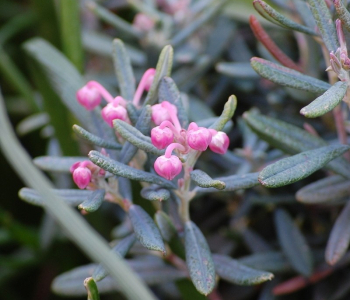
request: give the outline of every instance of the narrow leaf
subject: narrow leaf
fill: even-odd
[[[152,201],[164,201],[169,199],[170,198],[170,194],[169,190],[160,188],[156,186],[148,186],[150,187],[146,187],[141,190],[141,196],[146,199]]]
[[[100,300],[98,289],[96,284],[93,278],[89,277],[84,280],[84,285],[86,289],[87,293],[87,300]]]
[[[170,45],[166,45],[163,49],[160,54],[157,65],[156,69],[156,73],[152,84],[145,100],[145,105],[153,105],[157,99],[158,93],[158,88],[161,80],[164,76],[168,76],[169,77],[171,73],[173,61],[173,49]]]
[[[90,213],[93,212],[95,212],[101,205],[104,199],[105,194],[105,190],[103,189],[98,189],[100,190],[95,190],[90,197],[78,206],[78,207],[80,210],[84,210]]]
[[[184,224],[185,238],[186,264],[187,264],[192,281],[198,291],[203,294],[208,295],[213,289],[215,285],[215,270],[214,265],[209,247],[202,233],[192,221],[188,221]]]
[[[134,106],[132,102],[128,102],[126,106],[127,112],[132,124],[134,125],[136,124],[140,114],[140,111]]]
[[[200,170],[195,170],[191,172],[190,173],[191,179],[199,186],[204,188],[213,187],[220,190],[223,190],[226,186],[224,182],[219,180],[213,180],[209,175],[204,172]]]
[[[89,132],[81,127],[77,125],[73,125],[73,131],[80,137],[88,141],[92,144],[97,145],[97,146],[109,149],[113,149],[117,150],[121,149],[122,145],[114,141],[105,140],[96,135],[93,134]]]
[[[335,84],[322,95],[316,99],[308,105],[300,110],[301,114],[307,117],[312,118],[318,117],[330,111],[334,108],[341,102],[345,95],[347,90],[347,82],[339,81]]]
[[[332,229],[326,248],[325,258],[328,264],[333,265],[337,263],[344,255],[349,246],[350,240],[350,200],[348,202],[337,219]]]
[[[131,221],[137,238],[143,246],[147,248],[147,249],[159,251],[165,254],[166,252],[164,244],[160,233],[158,228],[152,219],[140,206],[136,205],[131,205],[128,212]]]
[[[339,46],[335,26],[331,14],[324,0],[309,0],[308,2],[310,6],[311,11],[322,36],[322,38],[329,52],[335,52]]]
[[[126,200],[131,203],[132,203],[133,197],[132,188],[131,183],[129,179],[124,177],[119,177],[117,178],[118,182],[118,187],[120,195],[122,196],[124,200]]]
[[[291,264],[294,269],[300,273],[305,276],[310,276],[312,272],[312,256],[308,245],[307,244],[305,239],[298,228],[297,228],[292,219],[287,212],[279,208],[274,215],[275,226],[277,233],[278,239],[282,248],[284,252]]]
[[[113,42],[113,58],[116,75],[120,90],[121,95],[124,99],[132,101],[135,91],[135,79],[132,68],[130,58],[126,49],[123,42],[119,39],[115,39]]]
[[[113,123],[116,130],[121,136],[133,145],[140,149],[144,150],[145,152],[153,154],[159,156],[164,154],[164,150],[161,150],[157,148],[152,144],[151,139],[147,136],[143,135],[139,130],[132,126],[121,120],[115,120]]]
[[[338,145],[329,145],[331,146],[322,147],[318,149],[306,151],[291,157],[285,158],[275,163],[268,166],[261,171],[258,179],[262,185],[269,187],[278,187],[290,184],[307,177],[325,165],[330,161],[339,156],[350,149],[350,146]]]
[[[115,175],[125,177],[134,180],[144,182],[152,183],[169,188],[175,188],[175,186],[172,182],[165,179],[159,176],[143,171],[133,168],[112,159],[108,157],[103,155],[97,151],[90,151],[89,156],[90,160],[97,165],[107,171]]]
[[[350,30],[350,14],[349,12],[343,3],[342,0],[333,0],[334,6],[337,12],[339,18],[347,29],[349,32]]]
[[[309,150],[327,145],[327,143],[322,139],[313,135],[308,132],[288,123],[272,118],[264,116],[260,114],[250,112],[246,112],[243,116],[244,119],[251,128],[257,133],[259,137],[266,141],[271,145],[287,153],[292,154]],[[350,179],[350,164],[342,158],[331,161],[327,166],[327,168],[349,179]]]
[[[260,76],[280,85],[298,89],[319,94],[326,92],[330,87],[328,83],[306,75],[294,70],[274,63],[261,58],[253,57],[251,60],[251,66]]]
[[[232,259],[229,256],[216,254],[212,256],[215,265],[215,269],[220,278],[235,284],[242,285],[254,285],[259,284],[272,279],[274,276],[272,273],[256,270],[246,266],[240,263],[236,260]]]
[[[158,94],[159,92],[159,102],[167,101],[171,103],[177,107],[177,114],[182,128],[187,128],[189,123],[187,114],[184,108],[181,97],[180,93],[175,83],[172,78],[168,77],[164,77],[160,82],[159,89]]]
[[[227,122],[230,121],[234,114],[237,106],[237,100],[235,96],[233,95],[231,95],[226,103],[225,103],[223,111],[219,118],[214,124],[209,127],[212,129],[214,129],[218,131],[222,130]]]
[[[85,201],[91,197],[93,193],[93,191],[85,190],[63,189],[54,189],[53,192],[57,195],[61,197],[66,203],[72,205],[72,206],[76,206]],[[28,188],[22,188],[19,192],[19,197],[23,200],[33,205],[40,206],[44,206],[45,201],[44,200],[40,194],[36,191],[32,189]]]
[[[170,242],[173,237],[177,234],[177,231],[173,223],[168,215],[164,212],[160,210],[155,214],[155,220],[158,227],[164,240],[167,242]]]
[[[307,27],[297,23],[285,17],[270,6],[268,4],[261,0],[254,0],[253,3],[254,8],[258,11],[261,16],[275,24],[283,27],[286,28],[302,32],[308,34],[313,35],[317,35],[317,33],[311,29]]]
[[[88,157],[63,157],[45,156],[41,156],[39,157],[38,157],[33,160],[34,164],[42,170],[46,171],[61,172],[70,172],[70,168],[74,163],[79,162],[86,161]]]
[[[223,62],[219,62],[221,63],[216,64],[216,71],[223,74],[234,78],[245,79],[254,79],[259,78],[259,75],[253,70],[249,62],[229,62],[231,63]]]
[[[196,122],[199,127],[204,127],[209,128],[214,125],[214,124],[220,120],[220,117],[212,117],[210,118],[202,119]],[[222,129],[221,131],[223,131],[227,133],[232,129],[233,125],[233,121],[231,120],[229,120]]]
[[[335,202],[343,199],[350,196],[350,181],[345,179],[341,176],[331,176],[317,181],[305,186],[296,193],[296,197],[298,201],[308,204],[315,204],[327,202]]]
[[[134,234],[130,234],[132,235],[127,236],[117,243],[117,245],[113,247],[111,251],[117,255],[121,257],[125,257],[125,256],[133,245],[135,243],[136,239]],[[98,265],[95,269],[92,275],[93,279],[97,282],[103,280],[107,275],[108,277],[108,273],[102,265]]]
[[[235,191],[241,189],[246,189],[255,186],[259,184],[258,177],[258,173],[247,173],[249,174],[239,175],[235,175],[224,177],[217,178],[214,180],[218,180],[223,182],[226,186],[223,190],[220,191],[224,192],[231,191]],[[213,192],[221,192],[214,188],[202,188],[198,187],[194,189],[196,190],[194,191],[204,193]]]

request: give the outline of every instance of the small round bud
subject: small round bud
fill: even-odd
[[[114,101],[114,102],[107,104],[101,111],[102,118],[104,119],[107,124],[111,127],[113,127],[113,120],[118,119],[128,122],[129,122],[128,114],[126,109],[118,103],[120,101]]]
[[[199,127],[193,122],[189,125],[189,129],[187,133],[187,142],[190,147],[195,150],[201,151],[205,151],[208,147],[211,141],[212,137],[210,132],[207,128],[201,127]]]
[[[91,172],[88,168],[84,167],[77,167],[73,172],[73,179],[74,181],[80,189],[82,189],[86,188],[89,184],[91,180],[92,176]]]
[[[92,110],[97,106],[100,104],[102,98],[100,94],[98,89],[96,87],[92,86],[85,85],[85,86],[78,90],[76,94],[77,100],[78,102],[88,110]]]
[[[218,131],[211,129],[208,130],[211,132],[212,136],[211,143],[210,141],[209,147],[212,151],[219,154],[223,154],[226,153],[227,150],[229,145],[229,138],[226,133],[225,133],[221,131],[218,132]]]
[[[156,127],[154,127],[151,131],[151,139],[152,143],[155,147],[159,149],[163,149],[165,148],[172,143],[174,139],[174,135],[172,131],[172,130],[167,127],[166,127],[162,129],[158,126]]]
[[[173,155],[172,155],[168,158],[163,155],[157,158],[154,164],[154,168],[158,175],[159,175],[166,179],[171,180],[177,176],[181,172],[182,168],[182,164],[180,160],[177,156]]]
[[[163,102],[152,106],[152,120],[156,125],[160,125],[163,121],[172,121],[171,116],[172,111],[175,115],[177,114],[177,110],[176,106],[173,105],[166,101]],[[171,112],[169,110],[170,108]]]

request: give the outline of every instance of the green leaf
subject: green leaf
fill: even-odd
[[[243,257],[237,260],[241,263],[245,265],[253,268],[266,270],[270,272],[279,273],[283,272],[290,271],[290,264],[282,252],[272,251],[267,252],[258,253]]]
[[[77,206],[91,197],[94,191],[85,190],[63,189],[53,189],[52,191],[57,195],[61,197],[66,203],[73,206]],[[40,206],[44,206],[45,201],[40,194],[36,191],[32,189],[28,188],[22,188],[19,192],[19,197],[23,200],[33,205]]]
[[[177,231],[173,223],[168,215],[164,212],[160,210],[155,214],[155,220],[158,227],[164,240],[167,242],[170,242],[172,238],[176,235],[177,235]]]
[[[207,295],[212,291],[215,285],[215,270],[214,265],[209,247],[203,235],[196,225],[192,221],[188,221],[184,224],[185,238],[186,264],[187,264],[191,279],[197,290],[201,293]]]
[[[339,18],[342,22],[342,23],[346,28],[349,32],[350,30],[350,14],[349,12],[343,3],[342,0],[334,0],[333,2]]]
[[[87,293],[87,300],[100,300],[98,289],[96,284],[93,278],[91,277],[89,277],[84,280],[84,285],[86,289]]]
[[[78,89],[79,89],[85,84],[83,79],[75,67],[55,48],[50,44],[44,40],[39,38],[34,38],[24,43],[24,50],[42,66],[45,73],[47,75],[52,87],[60,97],[63,102],[78,119],[85,126],[91,131],[90,126],[90,116],[89,112],[82,108],[82,107],[77,101],[75,95]]]
[[[132,188],[131,183],[129,179],[124,177],[119,177],[117,178],[118,182],[118,186],[119,192],[123,199],[131,203],[132,203],[133,197]]]
[[[218,131],[222,130],[227,122],[230,121],[234,114],[237,106],[237,100],[235,96],[233,95],[231,95],[228,100],[225,104],[222,113],[217,121],[214,121],[216,122],[209,127],[212,129],[214,129]]]
[[[242,115],[244,119],[251,128],[257,133],[259,137],[266,141],[271,145],[287,153],[292,154],[309,150],[327,145],[327,143],[322,139],[311,134],[306,131],[288,123],[252,112],[246,112]],[[331,161],[327,166],[327,168],[349,179],[350,179],[350,164],[342,158]]]
[[[260,76],[280,85],[298,89],[319,94],[326,92],[331,86],[327,83],[323,81],[317,79],[303,74],[297,71],[263,59],[261,58],[253,57],[251,60],[251,66]]]
[[[341,213],[338,217],[333,227],[326,247],[325,258],[328,264],[333,265],[337,263],[344,255],[349,246],[350,240],[350,201],[348,201],[346,205],[343,209]]]
[[[318,149],[308,151],[283,159],[264,168],[260,173],[258,179],[262,185],[269,187],[278,187],[290,184],[307,177],[325,165],[330,161],[339,156],[350,149],[350,146],[340,145],[329,145],[331,146],[322,147]]]
[[[322,37],[323,41],[327,48],[329,52],[335,52],[339,46],[335,26],[331,14],[324,0],[310,0],[308,1],[310,8]]]
[[[77,125],[73,125],[73,131],[80,137],[86,140],[92,144],[105,148],[110,149],[118,150],[122,148],[122,145],[114,141],[105,140],[96,135],[93,134],[89,132],[81,127]]]
[[[336,83],[322,95],[316,99],[308,105],[300,110],[301,114],[307,117],[312,118],[318,117],[330,111],[334,108],[341,102],[345,95],[347,90],[347,86],[348,86],[347,82],[339,81]]]
[[[169,190],[160,188],[156,186],[148,186],[150,187],[146,187],[141,190],[141,196],[146,199],[152,201],[164,201],[169,199],[170,198],[170,194]]]
[[[272,279],[274,276],[273,274],[268,272],[256,270],[246,266],[242,264],[236,260],[232,259],[229,256],[216,254],[212,256],[215,265],[215,269],[220,278],[235,284],[242,285],[254,285],[259,284]]]
[[[223,74],[234,78],[245,79],[255,79],[259,77],[255,71],[254,71],[249,63],[245,62],[235,62],[231,63],[221,62],[217,64],[216,65],[216,71]]]
[[[249,174],[239,175],[234,175],[225,177],[221,177],[214,179],[217,180],[222,181],[227,186],[222,190],[220,191],[224,192],[231,191],[235,191],[241,189],[246,189],[255,186],[259,184],[258,177],[258,173],[247,173]],[[197,192],[204,193],[219,192],[221,192],[214,188],[200,188],[198,187],[194,189]]]
[[[121,120],[115,120],[113,123],[115,130],[125,139],[133,145],[140,149],[144,150],[145,152],[153,154],[157,156],[163,155],[165,150],[161,150],[155,147],[152,143],[150,137],[146,136],[143,134],[136,128],[132,126]]]
[[[136,239],[134,234],[131,234],[120,241],[113,247],[111,251],[117,255],[121,257],[125,257],[128,252],[133,245],[135,243]],[[105,278],[108,274],[108,273],[102,265],[98,265],[93,272],[92,276],[93,278],[96,282],[100,281]]]
[[[297,200],[303,203],[308,204],[315,204],[327,202],[335,202],[343,199],[350,196],[350,189],[349,191],[350,181],[345,179],[341,176],[334,175],[336,176],[327,177],[323,179],[317,181],[305,186],[296,193]]]
[[[220,120],[220,117],[212,117],[210,118],[202,119],[198,121],[196,121],[197,125],[200,127],[210,128],[210,126],[213,126],[216,122]],[[233,122],[234,121],[230,120],[225,124],[224,128],[220,131],[223,131],[227,133],[229,133],[233,126]]]
[[[287,18],[278,12],[262,0],[255,0],[253,3],[254,8],[258,11],[260,15],[269,21],[275,24],[283,27],[301,32],[312,35],[318,35],[316,32],[311,29],[307,27],[297,23]]]
[[[189,122],[188,117],[183,105],[180,93],[175,83],[172,78],[168,77],[163,77],[160,82],[159,89],[158,94],[159,92],[159,103],[160,103],[164,101],[168,101],[169,102],[177,107],[177,114],[182,128],[187,128]]]
[[[16,127],[16,132],[21,136],[25,135],[38,129],[47,125],[48,125],[49,121],[50,121],[49,116],[46,112],[40,112],[42,113],[37,113],[30,115],[27,117],[21,120]]]
[[[88,157],[63,157],[45,156],[41,156],[34,159],[33,160],[34,164],[42,170],[46,171],[59,172],[70,172],[70,168],[74,163],[79,162],[86,161]]]
[[[165,256],[166,251],[161,235],[158,228],[152,219],[140,206],[136,205],[131,205],[128,212],[129,216],[135,232],[137,238],[144,247],[148,249],[162,252]]]
[[[313,267],[312,256],[308,245],[307,244],[305,239],[298,228],[294,223],[292,219],[287,212],[281,209],[278,209],[274,216],[275,227],[277,232],[278,239],[283,250],[283,251],[290,262],[292,266],[296,271],[305,276],[310,276],[312,272]]]
[[[195,170],[191,172],[190,173],[191,179],[199,186],[204,188],[213,187],[217,189],[221,190],[225,189],[226,186],[224,182],[219,180],[213,180],[209,175],[204,172],[200,170]]]
[[[136,108],[132,102],[127,102],[126,107],[128,114],[129,117],[131,121],[132,125],[134,125],[136,124],[140,114],[140,111]]]
[[[115,39],[113,42],[113,58],[116,75],[120,90],[120,94],[124,99],[132,101],[134,96],[135,90],[135,79],[132,68],[130,58],[126,49],[123,42],[119,39]]]
[[[152,183],[169,188],[175,188],[175,186],[172,182],[161,177],[150,173],[133,168],[112,159],[108,157],[103,155],[97,151],[90,151],[89,156],[90,160],[95,164],[107,171],[115,175],[125,177],[134,180],[144,182]]]
[[[145,101],[145,105],[152,105],[156,102],[158,94],[158,89],[160,82],[161,81],[163,77],[167,76],[169,77],[171,73],[173,61],[173,50],[172,46],[168,45],[166,46],[165,46],[161,52],[159,57],[153,82],[150,88],[146,98]]]
[[[103,189],[98,189],[100,190],[95,190],[90,197],[78,206],[78,207],[80,210],[84,210],[90,213],[94,212],[101,206],[104,199],[105,194],[105,190]]]

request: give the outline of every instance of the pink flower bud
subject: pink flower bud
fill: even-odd
[[[155,24],[155,21],[151,18],[145,14],[141,13],[138,13],[134,18],[133,22],[133,26],[139,30],[143,32],[145,32],[149,31],[154,28]]]
[[[100,104],[102,98],[100,94],[98,89],[96,87],[92,86],[85,85],[85,86],[78,90],[76,94],[77,100],[78,102],[88,110],[92,110],[97,106]]]
[[[222,154],[226,153],[227,150],[230,142],[228,137],[227,134],[221,131],[219,131],[219,132],[213,129],[209,129],[209,130],[212,135],[212,137],[209,147],[213,152],[217,153]]]
[[[189,128],[187,134],[187,142],[190,147],[195,150],[201,151],[205,151],[209,145],[211,141],[212,137],[210,131],[206,128],[202,127],[198,127],[196,123],[192,122],[189,126]]]
[[[91,180],[92,176],[91,172],[88,168],[84,167],[77,167],[73,172],[73,179],[74,181],[80,189],[82,189],[86,188],[89,184]]]
[[[174,139],[174,135],[172,131],[172,130],[167,127],[166,127],[162,129],[158,126],[151,130],[151,139],[152,143],[155,147],[159,149],[163,149],[165,148],[172,143]]]
[[[173,105],[166,101],[163,102],[152,106],[152,120],[156,125],[160,125],[163,121],[172,121],[172,119],[171,115],[173,114],[177,115],[177,110],[176,106]]]
[[[127,111],[123,106],[119,105],[119,102],[120,101],[116,100],[111,103],[108,104],[102,109],[101,113],[102,117],[105,121],[110,127],[113,127],[113,120],[118,119],[128,122],[129,122],[129,120]]]
[[[158,175],[159,175],[166,179],[171,180],[177,176],[181,172],[182,168],[182,164],[180,160],[177,156],[173,155],[172,155],[168,158],[163,155],[157,158],[154,164],[154,168]]]

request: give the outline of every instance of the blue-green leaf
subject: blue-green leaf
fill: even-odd
[[[268,272],[256,270],[246,266],[234,259],[231,259],[229,256],[216,254],[212,256],[215,265],[215,269],[220,278],[235,284],[242,285],[254,285],[259,284],[272,279],[274,276],[273,274]]]
[[[334,225],[330,234],[329,241],[328,239],[326,250],[325,257],[328,264],[333,265],[337,263],[344,255],[349,246],[350,240],[350,200],[348,202],[337,219]]]
[[[84,210],[90,213],[93,212],[95,212],[101,205],[104,199],[105,194],[105,190],[103,189],[98,189],[100,190],[95,190],[90,197],[79,205],[78,207],[80,210]]]
[[[290,184],[307,177],[325,165],[333,159],[341,155],[350,149],[350,146],[340,145],[329,145],[331,146],[322,147],[318,149],[306,151],[298,154],[278,161],[266,167],[259,173],[259,177],[258,179],[262,185],[269,187],[278,187]]]
[[[349,32],[350,30],[350,14],[345,5],[344,5],[342,0],[333,0],[334,6],[337,12],[339,18],[342,22],[342,24],[346,27]]]
[[[117,255],[121,257],[125,257],[125,256],[128,252],[134,243],[135,243],[136,239],[134,234],[131,234],[120,241],[113,247],[111,251]],[[108,273],[102,265],[98,265],[95,269],[92,275],[93,279],[97,282],[100,281],[105,278],[108,274]]]
[[[254,70],[261,76],[273,82],[280,84],[280,85],[298,89],[319,94],[326,92],[331,86],[327,83],[323,81],[317,79],[303,74],[299,72],[272,62],[266,60],[258,57],[253,57],[251,60],[251,65]]]
[[[283,250],[288,259],[295,270],[305,276],[310,276],[312,272],[313,267],[312,256],[308,245],[307,244],[305,239],[298,228],[297,228],[292,219],[287,212],[281,209],[278,209],[275,214],[274,218],[278,239]]]
[[[164,201],[169,199],[170,198],[170,194],[169,190],[161,188],[160,188],[157,186],[150,186],[143,188],[141,191],[141,196],[146,199],[152,201]]]
[[[223,190],[226,186],[224,182],[219,180],[215,180],[210,177],[209,175],[204,172],[200,170],[195,170],[191,172],[190,173],[191,179],[199,186],[205,188],[213,187],[219,190]]]
[[[166,252],[164,244],[160,233],[158,228],[152,219],[140,206],[136,205],[131,205],[128,212],[131,221],[137,238],[143,246],[147,248],[147,249],[159,251],[165,254]]]
[[[215,270],[214,265],[209,247],[202,233],[192,221],[188,221],[184,224],[185,238],[186,264],[187,264],[192,281],[198,291],[203,294],[208,295],[213,289],[215,285]]]
[[[114,141],[105,140],[96,135],[93,134],[89,132],[81,127],[77,125],[73,125],[73,131],[80,137],[86,140],[92,144],[108,149],[113,149],[118,150],[122,148],[122,145]]]
[[[247,62],[235,62],[231,63],[221,62],[216,65],[216,68],[217,72],[221,73],[228,76],[235,78],[244,79],[255,79],[259,78],[258,74],[252,69],[251,65]]]
[[[344,97],[346,93],[348,84],[345,82],[339,81],[335,84],[328,90],[323,94],[308,105],[300,110],[301,114],[307,117],[312,118],[318,117],[330,111],[340,103]]]
[[[305,186],[296,193],[296,197],[298,201],[308,204],[315,204],[329,202],[335,202],[343,199],[350,196],[350,181],[345,179],[341,176],[334,175],[336,176],[327,177],[323,179],[317,181]]]
[[[41,157],[37,157],[33,160],[34,164],[42,170],[46,171],[61,172],[70,172],[70,168],[74,163],[79,162],[86,161],[88,157],[65,157],[43,156],[39,156]]]
[[[214,124],[209,127],[212,129],[214,129],[218,131],[222,130],[227,122],[230,121],[234,114],[237,106],[237,98],[233,95],[231,95],[228,100],[225,104],[222,113],[219,118]]]
[[[164,212],[159,210],[155,215],[155,220],[158,227],[164,240],[168,242],[177,234],[176,228],[175,227],[169,216]]]
[[[115,175],[125,177],[134,180],[144,182],[152,183],[169,188],[175,188],[175,186],[172,182],[161,177],[141,170],[136,169],[121,163],[101,154],[100,152],[96,151],[90,151],[89,156],[90,160],[95,164],[107,171]]]
[[[98,289],[96,284],[93,278],[89,277],[84,280],[84,285],[86,289],[87,293],[87,300],[100,300]]]
[[[132,101],[135,91],[135,79],[132,68],[130,58],[126,49],[123,42],[119,39],[115,39],[113,42],[113,58],[115,69],[116,75],[120,90],[121,95],[124,99]]]

